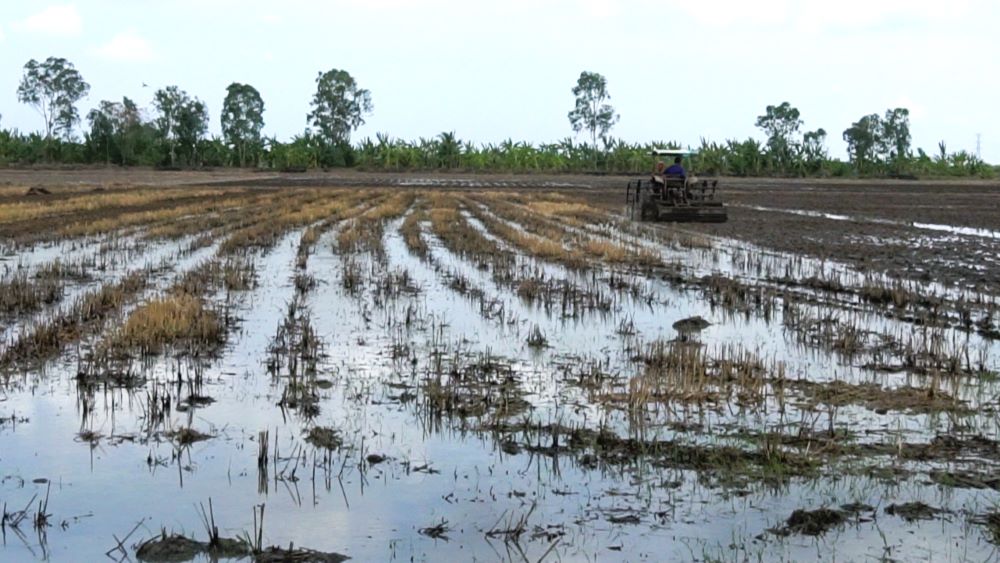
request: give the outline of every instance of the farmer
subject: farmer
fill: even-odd
[[[674,159],[674,163],[664,171],[664,175],[667,176],[678,177],[682,179],[686,179],[687,175],[685,170],[681,163],[682,161],[682,157],[677,155]]]
[[[678,178],[684,181],[684,186],[680,196],[684,202],[692,199],[692,188],[697,182],[697,178],[693,176],[689,176],[681,163],[682,161],[682,156],[675,156],[673,164],[664,171],[664,178],[669,177]]]

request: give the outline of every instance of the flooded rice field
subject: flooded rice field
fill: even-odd
[[[1000,285],[965,276],[970,260],[957,254],[949,276],[905,275],[890,265],[837,259],[719,230],[633,223],[612,196],[580,195],[575,183],[397,181],[390,187],[279,186],[280,180],[181,187],[51,186],[48,194],[22,196],[28,185],[0,186],[0,504],[3,560],[504,561],[746,561],[817,560],[980,561],[997,559],[1000,539]],[[953,238],[996,257],[1000,242],[983,227],[926,222],[918,230]],[[827,208],[788,213],[748,201],[730,211],[735,223],[771,213],[851,226]],[[876,227],[906,228],[895,215]]]

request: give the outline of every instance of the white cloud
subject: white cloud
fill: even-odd
[[[79,36],[83,30],[82,19],[75,5],[71,4],[50,6],[39,12],[12,24],[11,28],[17,31],[42,34],[50,36],[67,37]]]
[[[155,54],[150,42],[141,36],[134,30],[127,30],[116,35],[108,42],[94,49],[94,53],[103,58],[115,61],[130,62],[147,62],[155,58]]]

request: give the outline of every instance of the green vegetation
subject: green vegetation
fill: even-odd
[[[574,132],[578,133],[582,130],[589,130],[592,141],[592,146],[596,148],[598,135],[604,141],[612,126],[619,120],[619,116],[611,105],[606,103],[611,98],[607,90],[607,81],[605,77],[597,73],[583,71],[580,76],[577,83],[572,92],[576,99],[574,111],[569,112],[568,117]]]
[[[573,132],[589,135],[589,144],[570,137],[554,143],[534,144],[509,140],[496,144],[477,144],[462,140],[452,131],[413,141],[393,138],[385,132],[352,144],[350,137],[373,110],[370,91],[361,88],[347,71],[336,69],[318,73],[307,121],[311,127],[287,141],[263,137],[264,101],[253,85],[233,83],[229,86],[221,110],[222,138],[208,138],[208,106],[174,85],[156,91],[152,100],[153,118],[145,119],[143,110],[129,97],[117,102],[103,100],[86,115],[89,127],[80,140],[72,132],[79,120],[76,105],[91,88],[68,60],[51,56],[43,63],[28,61],[18,91],[18,101],[34,106],[44,118],[44,134],[0,129],[0,166],[46,164],[175,167],[248,167],[292,171],[323,167],[351,167],[389,171],[434,171],[638,174],[651,169],[650,151],[655,148],[682,148],[678,142],[634,143],[608,135],[619,118],[611,104],[605,76],[584,70],[572,90],[576,104],[568,116]],[[800,132],[803,124],[799,110],[787,102],[767,106],[755,123],[768,137],[764,143],[752,138],[719,142],[702,139],[689,167],[708,175],[810,177],[914,177],[919,176],[996,177],[998,170],[965,150],[950,154],[942,140],[934,157],[919,148],[912,154],[908,109],[896,108],[862,117],[842,133],[850,154],[847,162],[828,156],[825,129]]]
[[[261,132],[264,124],[263,116],[264,108],[264,103],[259,93],[253,86],[233,82],[227,89],[227,95],[223,103],[223,109],[221,117],[222,131],[228,148],[234,152],[235,161],[241,167],[258,161],[262,148]]]
[[[198,165],[198,141],[207,133],[208,117],[207,109],[204,103],[196,98],[189,97],[187,93],[173,85],[155,92],[153,104],[159,114],[154,122],[159,136],[167,145],[170,166],[176,166],[179,154],[183,163],[190,165]]]
[[[313,110],[309,115],[310,123],[319,130],[321,139],[330,143],[349,143],[351,132],[365,123],[363,116],[371,113],[373,109],[370,92],[357,86],[355,81],[347,71],[333,69],[324,73],[320,72],[316,80],[317,88],[312,101]]]
[[[45,130],[45,139],[51,139],[54,134],[67,137],[72,133],[72,127],[80,120],[74,104],[87,95],[90,87],[70,62],[63,58],[50,57],[40,64],[32,58],[24,65],[24,74],[17,90],[18,101],[34,106],[43,117]]]
[[[909,110],[902,108],[887,110],[884,120],[877,114],[866,115],[843,132],[843,137],[848,146],[848,152],[853,165],[861,172],[887,172],[897,175],[907,173],[911,162],[909,123]]]
[[[798,141],[795,137],[803,123],[798,109],[793,107],[787,101],[777,106],[767,106],[765,115],[757,117],[756,126],[768,134],[766,154],[769,158],[769,164],[771,169],[784,175],[795,174],[793,175],[817,174],[821,172],[824,161],[828,160],[824,144],[827,133],[821,128],[816,131],[804,133],[802,141]]]

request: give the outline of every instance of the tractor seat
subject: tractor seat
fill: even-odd
[[[664,184],[669,187],[682,188],[685,186],[686,181],[684,177],[678,176],[663,176]]]

